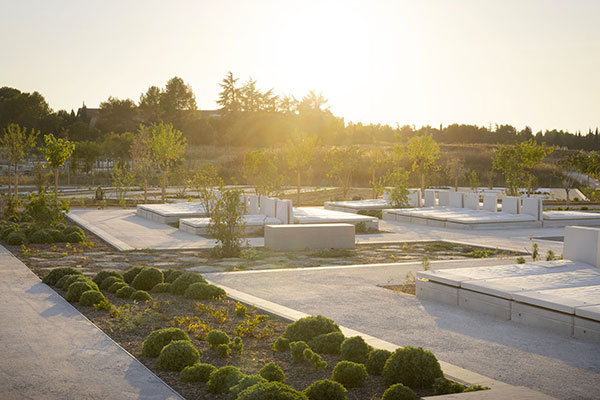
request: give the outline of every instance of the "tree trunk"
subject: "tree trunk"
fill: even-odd
[[[424,199],[425,183],[425,174],[426,173],[422,172],[421,177],[421,186],[422,196]]]
[[[166,191],[167,175],[166,171],[162,174],[161,179],[161,200],[164,204],[166,196]]]
[[[8,181],[8,196],[11,197],[12,197],[12,170],[10,164],[8,166],[8,176],[9,174]]]
[[[375,169],[373,169],[372,174],[372,195],[373,199],[377,199],[376,183],[375,180]]]
[[[147,201],[147,188],[148,186],[147,179],[145,176],[143,181],[144,199],[145,204]]]
[[[19,165],[15,164],[15,184],[14,188],[15,194],[15,199],[18,200],[18,191],[19,179],[18,170],[18,166]]]
[[[300,203],[300,192],[301,178],[300,169],[298,169],[297,172],[297,200],[296,198],[297,207]]]
[[[459,191],[458,190],[458,176],[455,176],[455,192]]]
[[[59,170],[57,166],[55,169],[55,190],[56,194],[58,194],[59,178]]]

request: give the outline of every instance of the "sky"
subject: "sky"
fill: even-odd
[[[183,1],[85,0],[0,0],[0,86],[11,86],[26,92],[40,91],[53,109],[76,109],[84,103],[89,107],[96,107],[110,96],[137,100],[152,84],[163,88],[168,79],[178,75],[193,88],[200,109],[215,109],[222,78],[230,71],[243,82],[252,77],[262,91],[272,88],[279,94],[293,94],[299,99],[311,90],[324,93],[334,114],[350,122],[443,126],[454,123],[483,125],[510,124],[520,129],[528,125],[535,131],[553,129],[585,132],[600,125],[600,0],[451,0],[387,1],[197,0]]]

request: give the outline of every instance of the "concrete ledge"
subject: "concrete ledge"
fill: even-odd
[[[580,339],[593,341],[600,342],[600,322],[595,321],[575,316],[574,319],[574,328],[573,333],[574,337]]]
[[[421,279],[416,279],[416,293],[419,298],[421,298],[443,303],[456,306],[458,305],[458,288],[445,285],[434,282]]]
[[[70,213],[65,216],[73,222],[83,227],[91,232],[120,251],[128,251],[135,250],[135,248],[118,239],[109,233],[92,225],[88,224],[82,219],[78,216]]]
[[[282,225],[266,225],[264,233],[264,247],[279,250],[306,249],[339,248],[341,249],[354,248],[355,244],[355,226],[352,224],[340,223],[338,224],[304,224]]]
[[[513,302],[512,306],[511,317],[513,321],[537,328],[550,330],[567,336],[573,336],[574,316],[547,309],[528,305],[516,302]]]
[[[458,289],[458,303],[459,307],[478,312],[494,316],[494,317],[506,320],[511,320],[511,301],[509,300],[500,298],[463,289]]]

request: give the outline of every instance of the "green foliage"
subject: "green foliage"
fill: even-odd
[[[124,283],[121,277],[115,276],[109,276],[100,282],[99,287],[102,290],[108,290],[114,283],[118,282],[122,282]]]
[[[47,229],[41,229],[34,232],[33,233],[30,237],[30,241],[31,243],[40,244],[46,244],[53,243],[54,241],[53,237]]]
[[[127,284],[131,284],[137,275],[144,268],[137,266],[139,267],[134,267],[130,269],[123,274],[123,278],[124,280]]]
[[[340,354],[340,347],[345,338],[343,334],[338,331],[334,331],[336,332],[332,332],[316,336],[308,342],[310,346],[315,352],[327,354]]]
[[[442,395],[447,394],[460,393],[464,391],[464,386],[456,382],[453,382],[443,377],[435,379],[433,386],[436,395]]]
[[[56,283],[54,286],[57,288],[62,288],[65,284],[68,279],[72,277],[80,277],[84,275],[78,274],[71,274],[69,275],[65,275],[60,278]]]
[[[367,371],[370,375],[382,375],[383,369],[387,360],[388,360],[392,353],[390,351],[382,349],[377,349],[370,352],[367,360],[365,364]]]
[[[76,232],[80,234],[81,236],[85,237],[85,234],[82,228],[78,226],[72,225],[67,227],[62,230],[63,235],[68,235],[74,232]]]
[[[164,279],[162,271],[157,268],[151,267],[145,267],[136,275],[131,284],[135,289],[140,290],[151,290],[156,284],[163,283]]]
[[[62,290],[67,291],[72,283],[79,281],[92,281],[87,277],[86,277],[81,274],[74,274],[65,280],[63,285],[61,288]]]
[[[417,400],[418,397],[414,391],[408,387],[401,384],[400,382],[389,387],[384,393],[381,400]]]
[[[133,293],[137,292],[135,291],[137,290],[130,286],[123,286],[115,292],[115,293],[118,298],[124,298],[129,299]]]
[[[355,145],[354,146],[336,147],[331,148],[327,155],[327,162],[329,163],[330,169],[327,176],[335,180],[339,184],[342,189],[344,199],[346,199],[347,193],[351,185],[353,176],[358,169],[361,157],[361,148]]]
[[[66,300],[70,302],[78,302],[80,298],[83,293],[89,290],[99,290],[96,284],[89,280],[81,281],[75,282],[69,286],[66,296]]]
[[[206,216],[211,216],[212,207],[216,198],[217,192],[217,188],[223,187],[223,180],[218,175],[217,171],[212,163],[203,163],[192,179],[192,186],[196,191],[200,202],[206,212]]]
[[[537,260],[539,256],[539,245],[536,243],[532,243],[532,251],[531,256],[533,261],[537,261]]]
[[[225,393],[232,387],[240,382],[244,375],[237,367],[231,366],[225,366],[213,372],[210,376],[205,388],[210,393],[221,394]]]
[[[130,286],[126,283],[122,281],[118,281],[114,283],[106,290],[109,292],[115,294],[118,290],[124,288],[124,287],[128,287]]]
[[[279,337],[271,346],[274,351],[284,352],[290,350],[290,343],[288,339],[283,337]]]
[[[326,361],[322,360],[321,356],[318,354],[313,352],[312,355],[308,361],[316,368],[321,368],[325,369],[329,367]],[[306,353],[305,355],[304,353],[305,357],[306,359]]]
[[[107,299],[104,296],[100,291],[94,290],[89,290],[82,293],[79,299],[79,304],[83,306],[94,306]]]
[[[391,186],[391,189],[384,189],[390,191],[389,197],[392,208],[400,208],[408,206],[408,197],[410,193],[408,189],[408,181],[409,177],[408,172],[400,168],[396,168],[389,172],[384,179],[385,186]]]
[[[516,259],[516,263],[519,264],[523,264],[527,261],[523,258],[525,257],[517,257]]]
[[[180,373],[180,379],[184,382],[189,383],[196,382],[200,382],[204,383],[208,382],[211,373],[217,370],[217,368],[210,364],[198,363],[191,366],[185,367]]]
[[[189,299],[204,300],[217,299],[226,296],[226,292],[222,289],[216,286],[209,284],[201,282],[197,282],[192,284],[188,287],[184,293],[184,297]]]
[[[556,259],[556,258],[555,254],[553,250],[549,249],[547,253],[546,260],[547,261],[552,261]]]
[[[58,280],[67,275],[74,275],[83,276],[81,271],[77,269],[70,267],[59,267],[52,270],[43,278],[42,282],[50,286],[54,286],[57,284]]]
[[[308,342],[316,336],[332,332],[340,331],[340,327],[331,320],[320,315],[316,316],[313,316],[302,318],[287,326],[282,336],[286,338],[291,342],[300,341]]]
[[[243,216],[244,212],[241,199],[241,191],[222,191],[220,197],[215,200],[212,210],[211,217],[211,221],[208,230],[209,234],[218,241],[213,250],[214,255],[218,257],[236,257],[240,255],[243,235],[245,229]]]
[[[340,361],[334,368],[332,375],[333,380],[338,382],[347,387],[358,387],[363,385],[367,375],[366,367],[362,364],[355,363],[350,361]]]
[[[397,383],[401,383],[412,388],[431,388],[437,378],[443,377],[442,371],[438,361],[434,355],[429,351],[408,346],[406,347],[397,349],[390,357],[385,364],[383,371],[383,376],[387,385],[391,385]]]
[[[151,301],[152,299],[151,295],[146,291],[142,290],[138,290],[131,294],[130,299],[138,301],[142,301],[146,302],[147,301]]]
[[[239,302],[237,302],[235,308],[235,310],[236,316],[240,317],[244,317],[246,316],[247,308],[245,305]]]
[[[64,236],[64,240],[67,242],[72,243],[81,243],[85,241],[85,236],[82,236],[80,233],[76,232],[72,232]]]
[[[36,226],[43,227],[50,226],[64,220],[64,216],[69,210],[69,206],[67,201],[58,197],[55,193],[50,195],[43,191],[36,193],[31,193],[28,197],[25,207],[25,214],[32,218]]]
[[[49,166],[55,170],[55,191],[58,192],[58,173],[57,175],[58,168],[63,166],[65,162],[72,154],[76,145],[67,139],[57,138],[52,134],[48,134],[44,136],[44,145],[41,149]]]
[[[222,358],[226,358],[229,357],[230,353],[230,346],[227,344],[220,344],[216,346],[216,352],[218,356]]]
[[[269,195],[278,190],[281,186],[283,179],[273,159],[273,155],[269,151],[261,149],[247,152],[244,156],[242,168],[245,180],[254,187],[257,195]]]
[[[346,400],[347,398],[346,394],[347,390],[340,383],[327,379],[326,379],[313,382],[308,388],[304,390],[304,394],[307,396],[309,400]]]
[[[230,337],[224,332],[220,330],[212,330],[208,333],[207,338],[207,340],[210,346],[210,347],[215,348],[219,345],[222,344],[229,344],[230,340]]]
[[[109,277],[115,277],[121,279],[119,280],[123,280],[123,278],[122,274],[116,271],[108,271],[104,270],[97,273],[92,280],[97,284],[102,286],[106,286],[104,284],[104,280]]]
[[[184,153],[187,146],[186,138],[184,138],[181,131],[174,129],[172,124],[163,124],[162,122],[158,124],[153,124],[146,128],[151,138],[150,145],[150,150],[151,158],[155,168],[161,177],[161,193],[162,201],[165,201],[168,171],[177,163],[183,160]]]
[[[257,384],[269,382],[260,375],[249,375],[244,377],[243,377],[239,383],[230,388],[227,396],[227,400],[235,400],[241,392],[248,388]]]
[[[187,334],[182,330],[178,328],[166,328],[164,329],[159,329],[151,332],[142,344],[142,355],[149,357],[157,357],[163,348],[172,341],[190,340]]]
[[[295,361],[299,361],[303,360],[304,356],[303,354],[305,349],[309,349],[309,347],[307,343],[303,341],[298,341],[294,342],[291,342],[290,345],[292,359]]]
[[[173,284],[164,282],[165,283],[160,283],[154,286],[151,291],[153,293],[168,293],[171,291],[171,287],[172,285]]]
[[[266,383],[260,383],[247,388],[238,395],[237,400],[307,400],[307,397],[303,394],[280,382],[268,382]]]
[[[99,311],[110,311],[115,307],[107,300],[105,299],[96,304],[94,304],[94,308]]]
[[[164,282],[167,283],[173,283],[177,278],[183,274],[183,272],[179,270],[169,269],[164,274]]]
[[[405,154],[412,164],[412,171],[420,174],[421,178],[421,187],[422,193],[424,193],[425,185],[425,178],[426,174],[431,173],[435,168],[435,164],[439,157],[439,146],[431,135],[424,135],[422,136],[413,136],[408,142],[405,150]]]
[[[26,242],[26,238],[24,233],[20,231],[15,231],[10,233],[9,233],[6,240],[7,244],[12,245],[21,245],[25,243]]]
[[[282,369],[274,362],[270,362],[264,366],[259,372],[260,376],[269,381],[276,381],[283,382],[285,379],[285,375]]]
[[[229,345],[231,350],[234,351],[240,355],[244,354],[243,353],[244,345],[241,338],[239,337],[234,337],[232,341]]]
[[[185,272],[175,279],[172,284],[171,288],[171,292],[179,295],[183,295],[188,287],[192,284],[197,282],[201,282],[206,283],[206,282],[202,276],[196,273],[192,272]]]
[[[162,348],[155,364],[158,369],[169,371],[180,371],[187,366],[195,365],[199,358],[199,353],[189,340],[177,340],[171,342]]]
[[[361,336],[356,336],[354,337],[346,338],[342,343],[340,348],[340,352],[342,359],[359,363],[365,363],[368,357],[370,349],[368,344],[364,340]]]
[[[309,348],[305,348],[303,351],[302,355],[304,360],[308,362],[311,362],[312,358],[315,353]]]
[[[2,240],[6,241],[10,233],[12,233],[20,230],[20,228],[18,224],[14,223],[6,223],[8,224],[4,225],[0,231],[0,236]]]
[[[490,388],[486,386],[476,385],[472,385],[474,386],[470,386],[463,390],[463,392],[472,392],[484,390],[489,390]]]

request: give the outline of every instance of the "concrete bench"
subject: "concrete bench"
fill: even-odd
[[[304,224],[282,225],[266,225],[264,231],[264,244],[265,248],[280,250],[309,249],[335,248],[343,249],[348,248],[354,248],[355,242],[355,228],[354,224],[340,223],[332,224]]]

